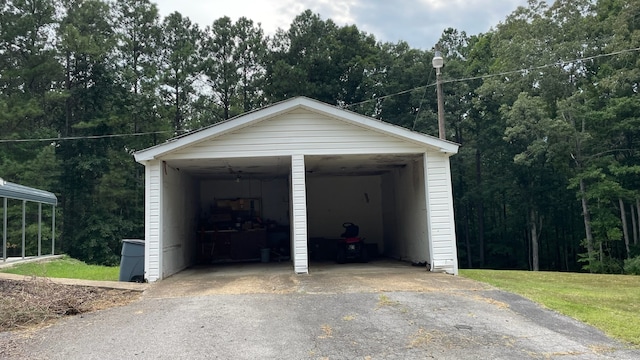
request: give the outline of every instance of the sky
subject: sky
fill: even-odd
[[[261,24],[266,35],[273,35],[278,28],[287,29],[294,18],[308,8],[325,20],[330,19],[340,26],[355,24],[359,29],[375,36],[378,41],[389,42],[407,41],[413,48],[431,49],[439,39],[444,29],[451,27],[471,35],[486,32],[503,20],[519,6],[525,6],[528,0],[155,0],[162,17],[177,11],[203,27],[209,25],[222,16],[229,16],[234,21],[243,16]]]

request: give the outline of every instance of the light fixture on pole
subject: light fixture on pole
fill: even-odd
[[[444,116],[444,101],[442,93],[441,70],[444,65],[444,60],[440,51],[436,50],[434,56],[432,60],[432,64],[436,71],[437,96],[438,114],[438,119],[439,139],[446,139],[445,133]]]

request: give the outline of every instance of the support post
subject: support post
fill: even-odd
[[[56,214],[55,210],[55,205],[53,205],[52,208],[52,235],[51,239],[53,240],[51,242],[52,246],[51,251],[51,255],[55,255],[55,214]]]
[[[294,271],[298,274],[308,274],[308,246],[307,227],[306,186],[306,181],[305,162],[304,155],[297,154],[292,156],[291,161],[291,177],[290,194],[291,200],[290,205],[291,211],[292,251],[292,255],[294,266]]]
[[[438,114],[438,120],[439,138],[445,140],[446,140],[445,128],[444,115],[444,101],[442,91],[441,73],[440,68],[437,68],[436,71],[437,94]]]
[[[25,250],[26,244],[26,225],[25,227],[26,219],[26,200],[23,200],[22,215],[22,251],[21,256],[22,254],[22,259],[25,259],[25,254],[26,248]]]
[[[3,261],[6,262],[7,258],[7,208],[8,204],[6,196],[4,199],[3,197],[3,207],[4,211],[3,218]]]
[[[42,203],[38,203],[38,250],[37,255],[41,257],[41,250],[42,230]]]
[[[438,113],[438,122],[439,138],[445,140],[446,140],[445,128],[444,119],[444,100],[442,92],[441,70],[444,65],[444,59],[440,51],[436,50],[434,56],[432,60],[432,64],[436,72],[437,97]]]

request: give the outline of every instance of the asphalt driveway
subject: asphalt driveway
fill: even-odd
[[[542,308],[520,297],[459,277],[429,273],[423,269],[392,263],[316,267],[311,275],[292,275],[287,265],[268,268],[255,266],[190,270],[153,285],[146,290],[141,300],[126,306],[65,319],[47,328],[25,333],[0,334],[0,341],[13,341],[19,350],[13,358],[50,359],[404,359],[412,358],[427,359],[639,359],[640,352],[608,338],[598,331],[581,323]]]

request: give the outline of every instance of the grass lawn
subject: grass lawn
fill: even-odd
[[[516,293],[521,295],[558,312],[584,322],[600,329],[609,335],[636,345],[640,345],[640,276],[626,275],[610,275],[575,273],[486,270],[460,270],[460,275],[469,278],[490,284],[504,290]]]
[[[66,256],[60,259],[49,261],[26,263],[17,265],[3,269],[0,272],[31,276],[35,276],[57,278],[66,278],[92,280],[101,280],[118,281],[119,277],[119,266],[112,267],[93,265],[88,265],[81,261]]]

